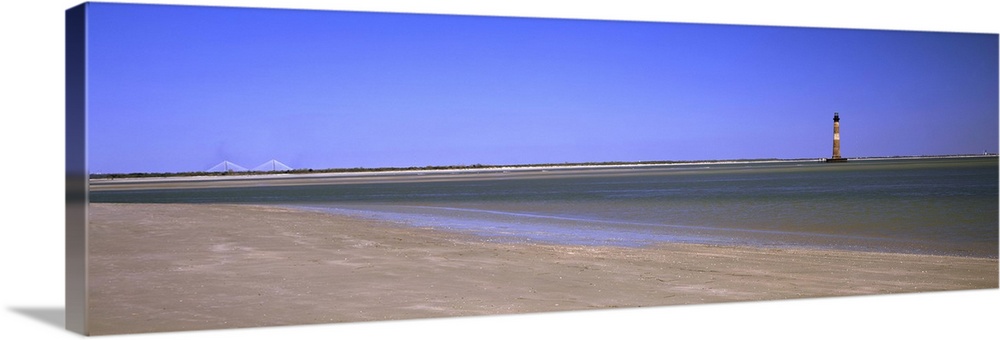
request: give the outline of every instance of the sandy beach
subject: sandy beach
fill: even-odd
[[[263,206],[211,204],[123,204],[102,203],[89,205],[89,318],[91,335],[442,317],[521,313],[878,294],[998,288],[997,259],[793,249],[767,249],[671,244],[634,248],[489,243],[469,235],[371,220]]]

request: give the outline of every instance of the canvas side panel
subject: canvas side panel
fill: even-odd
[[[88,4],[85,3],[67,10],[65,14],[65,53],[66,151],[66,213],[65,236],[66,248],[65,257],[65,298],[66,306],[65,325],[68,330],[82,334],[88,334],[87,319],[87,227],[88,179],[86,156],[86,18]]]

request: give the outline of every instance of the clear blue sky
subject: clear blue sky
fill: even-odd
[[[830,157],[833,111],[842,115],[842,153],[844,157],[998,152],[998,39],[996,34],[974,34],[569,20],[111,4],[92,3],[89,11],[88,156],[91,173],[200,171],[226,160],[251,168],[274,158],[294,168],[317,168],[620,161]]]

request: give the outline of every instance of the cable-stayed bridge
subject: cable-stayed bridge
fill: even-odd
[[[224,161],[206,170],[206,172],[248,172],[253,171],[257,172],[278,171],[284,171],[293,170],[291,167],[279,161],[273,159],[251,169],[239,165],[229,161]]]
[[[252,169],[252,171],[283,171],[292,170],[292,168],[276,160],[273,159],[260,165]]]
[[[224,161],[206,170],[206,172],[228,172],[232,171],[237,172],[244,172],[249,170],[244,167],[228,161]]]

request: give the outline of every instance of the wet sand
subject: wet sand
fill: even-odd
[[[634,248],[488,243],[469,235],[370,220],[265,206],[169,204],[108,204],[89,205],[89,309],[90,335],[109,334],[461,316],[709,303],[992,288],[998,288],[998,263],[996,259],[816,250],[748,248],[673,244]]]

